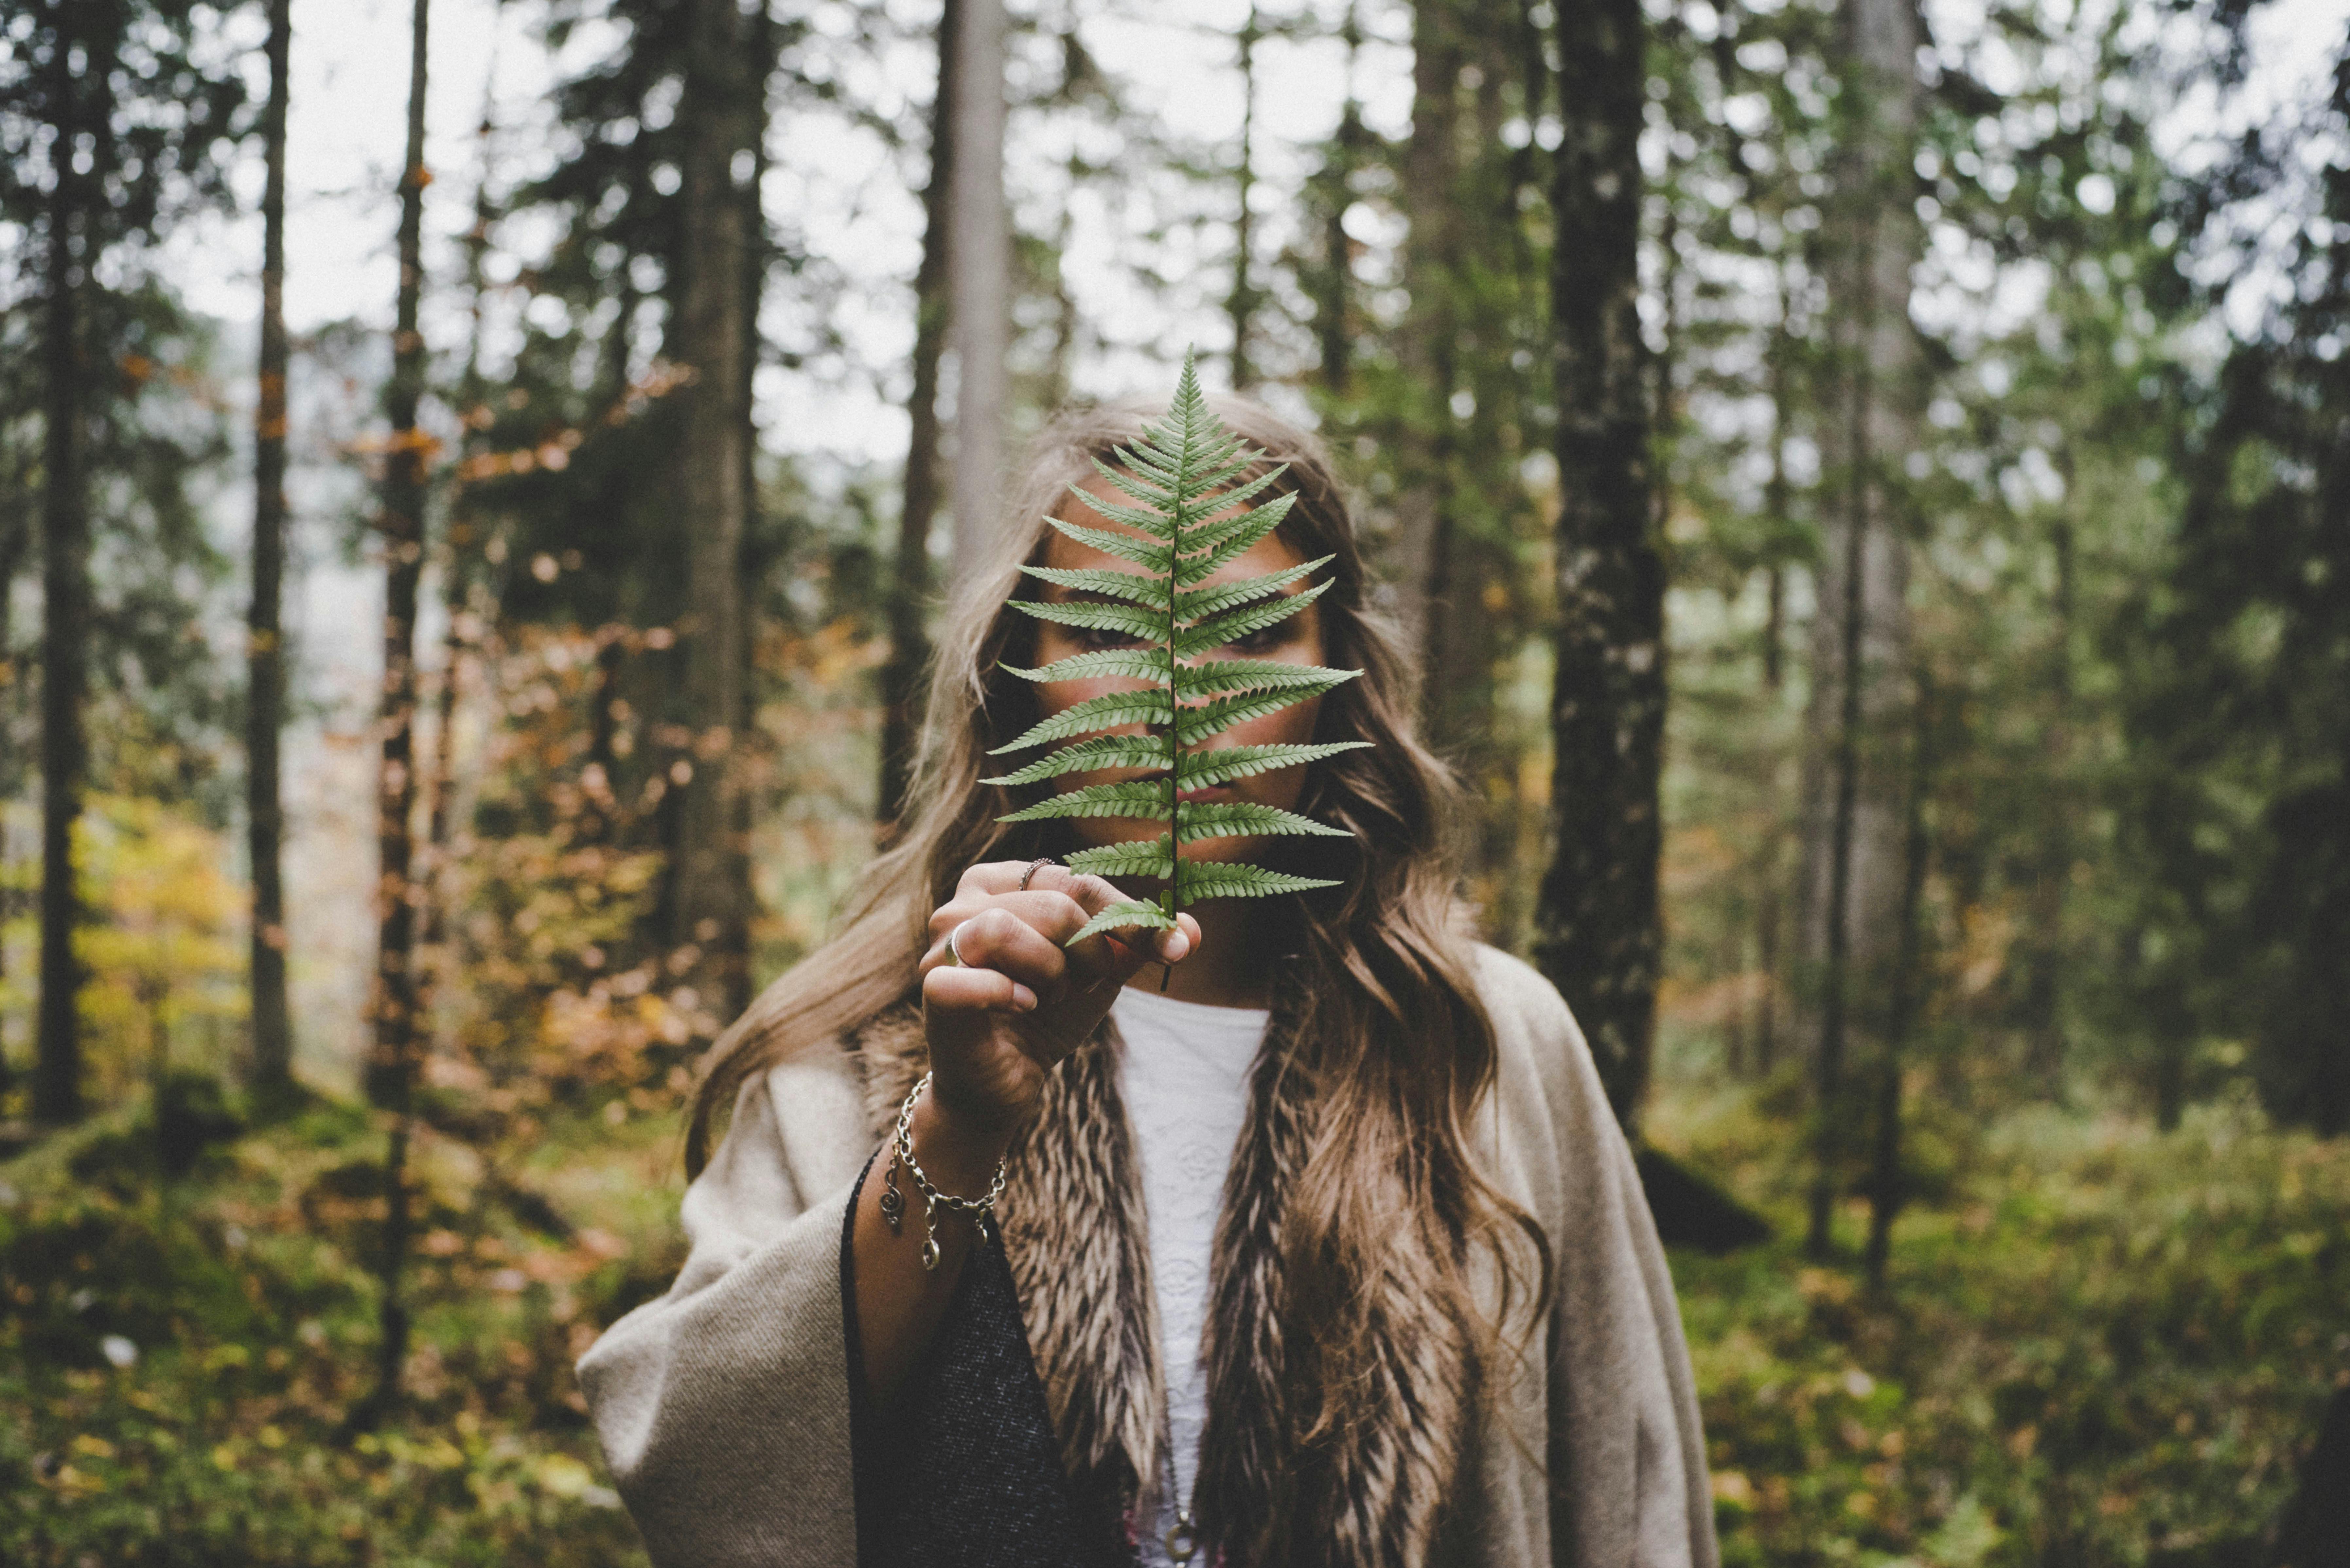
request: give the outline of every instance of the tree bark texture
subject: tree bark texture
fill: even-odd
[[[28,550],[33,526],[21,468],[12,464],[0,502],[0,703],[12,702],[18,670],[14,654],[12,606],[14,583]],[[16,913],[14,887],[0,885],[0,926]],[[6,1054],[5,1038],[0,1038],[0,1094],[5,1094],[13,1083],[13,1072]],[[6,975],[5,944],[0,944],[0,982]],[[5,857],[0,857],[0,873],[5,870]]]
[[[485,454],[489,444],[484,426],[473,417],[488,395],[481,371],[487,283],[484,267],[494,214],[491,199],[494,123],[491,102],[485,101],[476,137],[479,162],[473,221],[465,240],[469,331],[466,358],[459,379],[456,401],[464,430],[459,472],[452,490],[444,529],[445,545],[440,585],[443,614],[441,664],[435,696],[434,747],[425,801],[426,841],[416,885],[422,913],[417,974],[417,1011],[429,1041],[434,1035],[442,991],[456,971],[456,955],[449,907],[452,846],[457,821],[456,737],[462,670],[465,657],[468,597],[484,525],[469,477],[472,461]]]
[[[1440,607],[1452,591],[1454,532],[1452,393],[1456,383],[1463,213],[1460,209],[1460,79],[1466,55],[1455,0],[1429,0],[1413,10],[1414,88],[1412,131],[1404,151],[1402,192],[1408,223],[1404,270],[1410,307],[1398,335],[1397,350],[1404,373],[1399,411],[1398,493],[1394,507],[1395,610],[1406,644],[1422,653],[1421,710],[1433,724],[1443,690]]]
[[[1323,265],[1308,279],[1308,291],[1314,302],[1319,374],[1323,389],[1334,399],[1348,392],[1352,355],[1352,242],[1345,228],[1345,217],[1353,199],[1352,178],[1367,139],[1354,83],[1361,40],[1358,17],[1351,5],[1340,34],[1347,50],[1347,95],[1324,165],[1315,177],[1322,227]]]
[[[901,813],[920,728],[922,677],[931,654],[923,622],[931,591],[930,548],[940,497],[939,375],[949,324],[948,277],[954,159],[956,62],[963,0],[944,0],[938,37],[939,73],[931,118],[931,167],[923,195],[923,247],[915,282],[917,325],[909,408],[910,439],[902,487],[902,504],[888,611],[889,654],[880,674],[883,716],[877,819],[886,826]]]
[[[1755,857],[1757,985],[1752,1066],[1756,1075],[1767,1075],[1775,1068],[1779,1053],[1779,1023],[1783,984],[1782,948],[1787,886],[1784,820],[1784,757],[1774,745],[1767,757],[1765,830]],[[1764,516],[1783,535],[1792,529],[1792,486],[1786,462],[1792,395],[1790,364],[1797,344],[1791,322],[1792,298],[1784,260],[1776,267],[1778,312],[1767,354],[1767,382],[1771,402],[1770,463],[1763,495]],[[1787,565],[1775,545],[1766,563],[1766,611],[1761,655],[1763,687],[1775,715],[1784,696],[1787,610]]]
[[[44,472],[41,504],[44,605],[41,765],[43,794],[38,1015],[32,1110],[36,1121],[70,1122],[83,1110],[78,999],[82,972],[75,946],[82,912],[73,853],[86,779],[84,713],[88,680],[90,531],[87,486],[83,293],[89,286],[91,176],[77,171],[71,158],[56,158],[44,265]],[[60,37],[51,56],[57,145],[72,147],[87,130],[84,89],[71,63],[75,53]],[[81,74],[105,81],[111,61],[88,57]]]
[[[375,981],[373,1044],[366,1079],[369,1098],[392,1120],[383,1175],[386,1212],[379,1255],[380,1332],[376,1386],[364,1408],[380,1413],[397,1398],[410,1329],[400,1286],[411,1215],[405,1168],[416,1068],[417,984],[414,958],[418,909],[412,818],[417,791],[414,739],[417,701],[416,622],[425,542],[426,449],[417,421],[427,370],[419,319],[422,279],[421,240],[428,47],[429,0],[415,0],[411,39],[411,85],[398,240],[400,265],[391,377],[385,403],[392,433],[380,493],[379,531],[387,565],[379,798],[378,971]]]
[[[1935,768],[1933,689],[1929,676],[1921,670],[1917,681],[1912,755],[1906,816],[1896,965],[1879,1060],[1873,1119],[1874,1150],[1869,1185],[1870,1223],[1865,1266],[1871,1283],[1881,1287],[1886,1278],[1893,1224],[1906,1196],[1902,1172],[1902,1097],[1904,1057],[1929,989],[1924,967],[1924,935],[1920,916],[1932,846],[1927,816]]]
[[[1659,959],[1659,788],[1665,707],[1664,564],[1653,535],[1645,360],[1637,306],[1641,177],[1637,148],[1644,111],[1645,24],[1638,0],[1585,0],[1559,11],[1559,97],[1565,127],[1554,170],[1555,240],[1551,277],[1560,496],[1555,562],[1557,607],[1551,813],[1555,851],[1538,894],[1534,956],[1580,1018],[1617,1116],[1631,1126],[1648,1075]]]
[[[1809,1244],[1816,1256],[1827,1253],[1834,1199],[1847,1179],[1846,1132],[1855,1120],[1844,1073],[1853,1037],[1876,1032],[1897,945],[1904,844],[1902,771],[1892,741],[1905,706],[1899,672],[1908,667],[1908,524],[1902,486],[1903,462],[1915,447],[1922,360],[1908,313],[1909,278],[1920,241],[1908,196],[1917,107],[1918,16],[1908,0],[1846,0],[1841,24],[1845,67],[1829,284],[1834,380],[1825,427],[1827,477],[1841,501],[1828,509],[1813,660],[1804,801],[1802,955],[1817,981],[1815,1090],[1817,1179],[1813,1191]]]
[[[957,367],[953,482],[953,563],[957,585],[966,580],[982,543],[994,526],[1003,478],[1008,382],[1010,237],[1003,184],[1005,11],[1003,0],[963,0],[956,47],[955,149],[951,176],[951,317]]]
[[[2059,468],[2065,481],[2064,511],[2052,522],[2049,542],[2054,574],[2048,634],[2048,714],[2043,740],[2051,790],[2040,814],[2040,853],[2028,905],[2026,972],[2020,1017],[2026,1035],[2025,1075],[2039,1092],[2053,1102],[2064,1099],[2065,1042],[2062,1012],[2066,950],[2065,914],[2074,852],[2072,829],[2078,812],[2072,786],[2074,680],[2072,649],[2075,604],[2075,536],[2070,509],[2075,505],[2076,478],[2069,452],[2059,452]]]
[[[743,563],[750,513],[748,369],[750,276],[756,243],[742,186],[754,178],[764,74],[755,67],[755,39],[734,0],[693,0],[694,19],[682,100],[682,220],[671,358],[691,370],[676,451],[692,628],[686,644],[685,708],[693,740],[680,809],[671,940],[698,950],[697,984],[704,999],[730,1016],[749,1000],[748,931],[753,905],[748,848],[741,831],[747,680]]]
[[[265,164],[262,301],[255,432],[255,498],[252,547],[252,595],[248,611],[247,791],[248,847],[254,894],[250,937],[251,1052],[248,1078],[255,1092],[265,1098],[281,1097],[292,1087],[292,1038],[286,980],[287,940],[282,869],[284,826],[279,746],[286,702],[282,608],[287,512],[286,490],[289,346],[284,314],[286,161],[290,0],[270,0],[267,52],[271,84],[262,122]]]

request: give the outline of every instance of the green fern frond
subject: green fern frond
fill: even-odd
[[[1046,521],[1059,533],[1077,543],[1142,566],[1147,572],[1164,575],[1173,556],[1170,545],[1151,544],[1149,540],[1050,518]]]
[[[1074,590],[1098,594],[1158,610],[1163,619],[1169,607],[1168,592],[1164,579],[1109,569],[1095,568],[1068,569],[1029,567],[1028,574]]]
[[[1244,603],[1265,597],[1327,564],[1334,557],[1326,556],[1285,570],[1218,587],[1178,591],[1174,596],[1174,612],[1180,620],[1196,621]]]
[[[1186,903],[1211,898],[1266,897],[1339,885],[1333,880],[1296,877],[1239,862],[1186,860],[1180,863],[1178,879]]]
[[[1083,701],[1037,723],[1012,742],[993,750],[989,754],[1001,754],[1073,735],[1134,723],[1145,723],[1166,718],[1166,704],[1158,693],[1144,691],[1110,693]]]
[[[1184,760],[1180,775],[1183,787],[1194,788],[1226,783],[1280,768],[1308,764],[1347,751],[1369,747],[1367,741],[1318,744],[1241,746],[1215,749]]]
[[[1146,423],[1136,440],[1093,466],[1122,501],[1071,487],[1082,507],[1112,528],[1047,519],[1063,535],[1141,569],[1024,567],[1036,579],[1089,597],[1081,601],[1012,601],[1017,609],[1043,620],[1128,637],[1148,646],[1080,653],[1035,669],[1002,668],[1033,682],[1120,678],[1149,685],[1087,699],[1035,724],[993,754],[1065,742],[1045,757],[983,782],[1004,788],[1102,771],[1145,774],[1071,789],[1002,816],[1003,822],[1100,817],[1157,820],[1163,829],[1156,837],[1088,847],[1069,857],[1070,868],[1096,876],[1150,877],[1166,884],[1156,901],[1125,900],[1104,910],[1071,940],[1130,928],[1170,929],[1183,905],[1211,898],[1263,897],[1336,885],[1234,861],[1184,859],[1180,846],[1195,840],[1275,835],[1350,836],[1347,830],[1254,802],[1185,799],[1191,792],[1335,756],[1369,742],[1208,747],[1201,744],[1235,725],[1321,696],[1362,672],[1238,659],[1200,661],[1198,657],[1290,618],[1327,591],[1329,581],[1289,591],[1331,561],[1329,556],[1250,578],[1209,586],[1209,579],[1275,530],[1295,502],[1292,494],[1267,495],[1286,468],[1251,473],[1266,460],[1215,418],[1200,389],[1194,360],[1188,355],[1174,401],[1164,420]]]
[[[1003,822],[1074,818],[1168,816],[1168,788],[1162,780],[1123,782],[1081,787],[998,818]]]
[[[1178,631],[1173,645],[1177,659],[1187,658],[1268,628],[1296,614],[1324,594],[1331,585],[1327,580],[1300,593],[1251,605],[1201,621]]]
[[[1069,856],[1066,863],[1069,868],[1079,873],[1110,877],[1131,876],[1164,878],[1171,874],[1171,836],[1162,835],[1155,840],[1128,842],[1087,848]]]
[[[1015,787],[1076,772],[1108,768],[1164,769],[1166,747],[1162,739],[1148,735],[1100,736],[1072,743],[1004,775],[980,780],[983,784]]]
[[[1178,815],[1186,842],[1224,836],[1277,834],[1336,836],[1352,836],[1347,829],[1331,826],[1306,816],[1261,804],[1246,802],[1180,803]]]
[[[1040,619],[1092,629],[1118,632],[1124,635],[1147,638],[1162,632],[1168,619],[1165,610],[1150,611],[1133,605],[1109,605],[1088,601],[1068,602],[1015,603],[1015,607]]]
[[[1032,681],[1045,682],[1099,678],[1133,678],[1164,683],[1173,664],[1164,649],[1119,649],[1077,654],[1034,670],[1008,665],[1000,666],[1006,672]],[[1242,661],[1246,669],[1266,668],[1249,661]],[[1195,670],[1219,667],[1200,665]]]
[[[1361,672],[1257,660],[1222,660],[1177,667],[1175,678],[1179,694],[1189,697],[1279,688],[1315,686],[1316,695],[1347,680],[1358,678]],[[1050,667],[1054,669],[1105,655],[1081,655]],[[1139,673],[1146,679],[1166,679],[1164,668]],[[1055,680],[1076,678],[1074,674],[1045,676]],[[1108,667],[1096,667],[1101,674],[1113,673]],[[1155,649],[1144,656],[1155,659],[1160,657]]]
[[[1118,931],[1137,926],[1160,929],[1174,929],[1177,922],[1159,905],[1138,900],[1118,902],[1107,907],[1069,940],[1068,945],[1073,946],[1094,935]]]

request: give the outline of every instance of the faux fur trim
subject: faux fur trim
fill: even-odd
[[[1456,1474],[1474,1379],[1465,1334],[1429,1304],[1406,1265],[1361,1282],[1370,1354],[1353,1375],[1370,1379],[1376,1419],[1308,1435],[1320,1357],[1301,1345],[1285,1289],[1282,1215],[1311,1148],[1316,1105],[1312,1074],[1285,1046],[1295,1027],[1279,1008],[1251,1080],[1252,1111],[1229,1174],[1214,1248],[1206,1345],[1210,1408],[1193,1508],[1223,1563],[1297,1568],[1413,1568],[1425,1562]],[[1139,1171],[1119,1086],[1117,1032],[1107,1023],[1049,1075],[1036,1116],[1012,1149],[999,1218],[1030,1344],[1071,1481],[1101,1528],[1125,1535],[1123,1519],[1149,1517],[1159,1469],[1166,1398]],[[910,1007],[885,1012],[852,1035],[878,1137],[928,1062],[918,1012]]]

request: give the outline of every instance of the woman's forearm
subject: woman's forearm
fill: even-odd
[[[925,1271],[920,1257],[926,1235],[925,1204],[909,1172],[900,1172],[898,1184],[904,1201],[900,1231],[892,1233],[881,1208],[892,1148],[885,1142],[859,1191],[851,1242],[855,1307],[865,1391],[884,1409],[893,1402],[937,1334],[975,1237],[974,1221],[967,1215],[941,1210],[938,1218],[939,1265]],[[987,1190],[1010,1137],[1010,1128],[983,1126],[943,1109],[927,1091],[917,1103],[910,1133],[916,1158],[933,1185],[947,1194],[976,1198]]]

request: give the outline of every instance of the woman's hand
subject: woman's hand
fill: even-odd
[[[1001,1147],[1025,1118],[1041,1091],[1045,1072],[1089,1037],[1128,979],[1147,962],[1178,962],[1198,944],[1199,928],[1190,915],[1179,916],[1177,931],[1131,929],[1123,940],[1097,934],[1071,949],[1066,942],[1101,909],[1127,897],[1107,880],[1049,865],[1038,867],[1024,891],[1019,886],[1026,863],[1010,861],[977,865],[964,874],[952,898],[935,911],[928,924],[932,944],[920,963],[925,1026],[933,1075],[931,1095],[964,1137]]]

